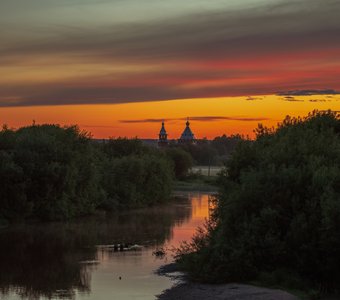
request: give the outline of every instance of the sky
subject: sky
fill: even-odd
[[[340,111],[340,24],[339,20],[340,0],[125,0],[0,0],[0,122],[15,128],[31,124],[33,119],[37,123],[57,123],[61,125],[77,124],[98,138],[123,136],[149,138],[157,138],[161,120],[165,120],[170,137],[177,139],[184,127],[186,117],[190,117],[192,128],[197,137],[212,137],[225,133],[229,135],[239,133],[252,136],[253,129],[260,123],[273,127],[287,115],[302,116],[315,109]]]

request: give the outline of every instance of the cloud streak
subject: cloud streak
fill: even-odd
[[[340,91],[338,91],[331,89],[324,89],[322,90],[294,90],[282,92],[280,92],[276,95],[283,96],[304,96],[321,95],[339,95],[340,93]]]
[[[195,116],[193,117],[189,117],[190,121],[203,122],[229,121],[233,121],[254,122],[258,122],[263,121],[270,120],[269,118],[261,117],[256,118],[252,117],[226,116]],[[120,123],[129,123],[127,124],[136,123],[160,123],[164,121],[166,122],[179,121],[185,121],[188,119],[185,117],[181,118],[169,118],[165,119],[155,118],[145,119],[119,120]]]
[[[282,99],[285,101],[292,102],[304,102],[304,100],[298,99],[292,96],[286,96]]]

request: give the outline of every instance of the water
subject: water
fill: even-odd
[[[172,261],[172,254],[169,250],[163,258],[156,257],[151,253],[160,248],[169,249],[177,246],[183,241],[189,241],[196,228],[203,223],[208,214],[208,194],[189,193],[164,206],[119,213],[96,216],[64,224],[57,223],[40,225],[19,225],[6,229],[0,230],[0,298],[6,300],[33,299],[79,299],[83,300],[130,299],[153,299],[164,290],[171,287],[175,282],[169,278],[164,276],[159,276],[154,273],[159,267]],[[115,252],[112,245],[119,243],[144,245],[142,250],[132,251]]]

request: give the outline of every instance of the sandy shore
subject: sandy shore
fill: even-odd
[[[157,296],[159,300],[217,300],[221,299],[226,300],[298,300],[298,298],[284,291],[264,288],[241,284],[223,284],[217,285],[193,283],[184,283],[177,285],[170,289],[165,291],[161,295]]]

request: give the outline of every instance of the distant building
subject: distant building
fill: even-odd
[[[164,122],[163,120],[162,124],[161,131],[160,129],[159,136],[158,145],[161,147],[166,146],[168,145],[168,141],[167,137],[168,135],[165,129]]]
[[[178,144],[196,144],[196,140],[194,135],[190,127],[190,125],[189,118],[187,118],[186,126],[181,136],[177,141]],[[158,146],[161,147],[168,146],[169,144],[168,135],[165,128],[164,124],[164,120],[162,123],[162,125],[159,133]],[[174,142],[176,141],[172,141],[172,143]]]
[[[196,143],[196,140],[194,135],[190,128],[190,125],[189,118],[187,118],[186,127],[183,132],[178,142],[182,144],[191,144]]]

